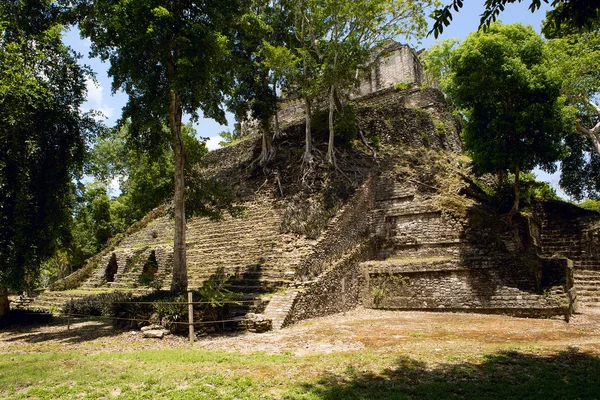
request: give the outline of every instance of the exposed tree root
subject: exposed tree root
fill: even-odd
[[[377,153],[368,143],[364,135],[362,130],[359,125],[358,123],[356,126],[356,127],[362,142],[373,154],[373,158],[377,160]]]

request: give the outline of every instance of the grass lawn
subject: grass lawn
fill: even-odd
[[[508,343],[494,332],[493,340],[488,336],[461,337],[439,321],[423,321],[423,326],[432,325],[431,329],[420,329],[421,325],[391,330],[395,322],[389,319],[377,325],[372,321],[364,329],[376,337],[387,329],[396,339],[377,343],[364,341],[354,321],[347,322],[345,333],[350,342],[364,344],[339,351],[335,349],[319,350],[325,341],[340,343],[339,321],[327,325],[308,325],[270,336],[244,335],[227,339],[223,346],[245,342],[254,347],[257,339],[277,346],[274,352],[254,351],[250,347],[244,351],[208,350],[209,340],[189,346],[184,339],[173,338],[171,342],[152,341],[127,332],[115,332],[105,326],[86,326],[96,334],[90,337],[81,334],[77,326],[70,331],[32,333],[25,330],[0,333],[0,398],[19,399],[99,399],[103,398],[144,399],[450,399],[600,399],[600,359],[596,352],[598,341],[593,327],[563,327],[554,321],[549,325],[547,335],[552,341],[539,339],[519,340]],[[518,336],[517,324],[528,324],[513,318],[505,335]],[[569,346],[562,333],[578,335],[581,346]],[[290,337],[296,345],[286,344]]]

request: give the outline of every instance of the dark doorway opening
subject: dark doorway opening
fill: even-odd
[[[113,253],[108,264],[106,268],[105,275],[106,282],[114,282],[114,277],[118,270],[118,265],[116,255],[117,254]]]
[[[147,286],[153,282],[156,274],[158,270],[158,264],[156,259],[156,255],[154,250],[152,250],[146,262],[143,267],[142,273],[139,280],[140,284]]]

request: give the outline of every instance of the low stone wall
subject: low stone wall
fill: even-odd
[[[380,263],[373,265],[366,263],[362,266],[366,282],[360,296],[364,306],[374,308],[412,310],[452,310],[503,313],[525,316],[537,316],[568,315],[574,307],[575,300],[572,279],[572,268],[567,260],[539,260],[536,269],[527,271],[520,259],[505,259],[496,258],[464,261],[452,260],[440,260],[387,265]]]

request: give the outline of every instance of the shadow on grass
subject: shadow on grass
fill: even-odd
[[[73,344],[94,340],[99,338],[119,335],[122,331],[113,327],[110,321],[98,321],[86,319],[82,320],[74,319],[69,329],[67,329],[68,324],[66,318],[54,318],[51,322],[46,324],[26,325],[12,325],[2,330],[11,336],[3,340],[7,342],[23,341],[27,343],[40,343],[50,341],[55,341]]]
[[[406,357],[397,359],[394,367],[383,370],[380,374],[362,373],[350,367],[342,374],[331,374],[322,376],[316,384],[304,384],[300,387],[310,396],[326,400],[361,399],[600,399],[600,358],[575,351],[566,351],[550,356],[539,356],[514,352],[505,352],[487,356],[481,364],[464,363],[460,364],[447,364],[431,369],[427,368],[425,364]]]

